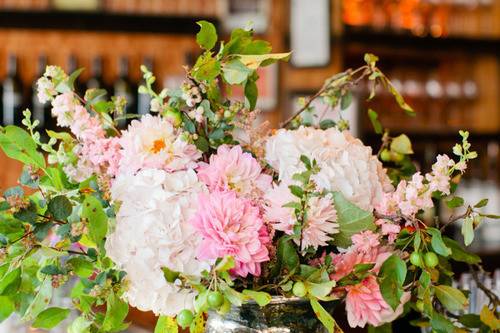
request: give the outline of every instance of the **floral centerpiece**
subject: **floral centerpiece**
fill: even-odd
[[[54,290],[71,281],[73,305],[81,314],[69,325],[69,332],[115,332],[123,330],[129,306],[160,315],[155,332],[177,332],[177,324],[194,332],[203,332],[207,312],[223,314],[250,301],[264,307],[276,296],[305,299],[328,332],[342,331],[325,305],[332,303],[345,304],[349,326],[388,331],[393,320],[412,311],[421,314],[415,325],[430,326],[436,332],[496,331],[499,326],[497,297],[486,289],[490,302],[479,315],[463,313],[468,300],[464,292],[452,286],[451,260],[468,263],[472,269],[481,269],[479,256],[466,252],[459,243],[443,235],[444,229],[461,219],[466,246],[473,240],[473,231],[484,216],[479,209],[487,203],[487,199],[469,205],[453,194],[461,174],[476,155],[468,142],[468,132],[459,132],[463,140],[453,148],[454,158],[440,154],[428,174],[417,171],[411,161],[412,147],[407,135],[391,136],[378,121],[376,111],[367,112],[377,133],[382,136],[382,147],[377,154],[349,133],[349,125],[341,116],[352,100],[351,88],[364,79],[372,86],[372,99],[378,86],[388,89],[404,112],[413,116],[414,112],[376,65],[377,57],[367,53],[364,66],[331,76],[315,96],[302,100],[301,110],[274,132],[255,126],[258,68],[289,57],[290,53],[271,53],[271,44],[254,38],[251,30],[238,29],[215,49],[218,37],[214,25],[201,20],[197,40],[203,51],[192,68],[186,68],[186,80],[179,89],[156,92],[151,89],[156,77],[143,66],[145,84],[138,91],[151,96],[151,114],[130,121],[127,128],[119,131],[114,122],[122,117],[125,100],[120,97],[105,98],[106,91],[93,89],[78,97],[72,86],[80,71],[67,75],[59,67],[49,66],[38,82],[39,101],[52,104],[52,113],[63,132],[46,131],[50,139],[44,143],[27,109],[23,123],[27,130],[12,125],[0,128],[0,146],[8,156],[25,164],[18,186],[5,190],[0,203],[0,321],[15,312],[35,327],[50,329],[65,319],[71,310],[50,305]],[[465,212],[444,222],[422,223],[421,212],[434,206],[438,199],[453,207],[465,206]],[[321,98],[327,109],[337,109],[338,119],[312,118],[312,100]],[[230,99],[232,86],[241,86],[246,99],[240,101]]]

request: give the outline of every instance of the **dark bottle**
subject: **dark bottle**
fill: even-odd
[[[70,75],[78,69],[78,63],[77,59],[75,55],[70,55],[68,59],[67,68],[67,74]],[[82,82],[80,77],[78,77],[74,82],[74,89],[75,93],[82,97],[83,97],[84,93],[85,93],[84,89],[84,85]]]
[[[38,120],[39,122],[38,130],[43,134],[45,133],[45,129],[53,129],[51,113],[51,103],[47,102],[43,105],[39,100],[37,94],[38,91],[37,86],[37,80],[44,74],[47,64],[47,57],[44,55],[40,55],[38,59],[37,69],[37,73],[32,84],[31,89],[30,100],[32,115],[33,120]]]
[[[2,126],[13,125],[20,125],[23,118],[22,112],[23,110],[23,88],[22,83],[18,75],[18,68],[17,57],[11,54],[8,58],[7,65],[7,74],[2,83]]]
[[[86,83],[86,89],[106,89],[106,86],[103,79],[103,61],[101,56],[97,56],[93,58],[91,66],[91,70],[90,74],[91,76]]]
[[[129,65],[128,58],[124,57],[121,57],[118,63],[118,77],[115,81],[113,85],[113,91],[115,96],[120,96],[125,98],[127,103],[124,109],[124,114],[115,116],[115,120],[118,128],[122,129],[126,127],[128,123],[132,120],[131,115],[137,114],[137,88],[131,81],[129,77]]]
[[[138,100],[137,104],[138,106],[137,113],[140,115],[144,115],[150,113],[150,108],[151,96],[148,94],[143,94],[139,93],[138,96]],[[147,67],[149,71],[153,72],[153,62],[152,58],[148,57],[146,57],[143,61],[143,65]],[[141,84],[145,86],[146,84],[144,80],[143,81],[142,79]],[[153,85],[153,89],[154,91],[154,87]]]

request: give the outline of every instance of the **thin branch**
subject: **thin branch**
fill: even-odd
[[[45,219],[49,221],[51,221],[57,224],[62,225],[67,224],[67,222],[56,219],[52,217],[43,215],[41,214],[36,214],[40,217]]]
[[[481,282],[477,273],[477,272],[472,265],[468,265],[471,272],[471,274],[479,289],[481,289],[485,294],[488,298],[490,302],[490,305],[493,305],[493,308],[496,309],[500,306],[500,300],[497,295],[488,288]],[[486,273],[482,267],[478,265],[475,266],[481,271],[481,272],[485,274]]]
[[[456,216],[450,216],[449,220],[441,226],[440,231],[442,231],[447,227],[455,222],[464,218],[470,215],[473,211],[471,207],[469,206],[466,211],[466,212],[460,215]]]

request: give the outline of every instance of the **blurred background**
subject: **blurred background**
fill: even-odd
[[[471,142],[480,157],[472,162],[460,190],[466,201],[474,203],[485,197],[490,197],[489,212],[498,213],[500,209],[500,50],[500,0],[58,0],[0,0],[0,124],[20,124],[22,110],[28,106],[46,130],[55,127],[49,109],[38,103],[33,88],[34,82],[43,72],[46,64],[58,64],[68,71],[86,67],[77,85],[82,92],[87,88],[103,87],[116,94],[125,96],[129,102],[128,113],[148,113],[149,99],[136,93],[141,77],[139,65],[143,63],[156,73],[158,89],[178,86],[184,79],[183,65],[191,65],[199,52],[194,37],[198,29],[196,21],[203,19],[213,22],[225,37],[234,27],[244,27],[251,23],[258,36],[271,42],[275,52],[293,51],[291,62],[265,67],[260,74],[258,107],[262,110],[261,120],[267,120],[275,127],[296,109],[295,102],[298,97],[310,95],[320,88],[325,79],[337,72],[362,65],[364,53],[371,52],[380,57],[379,67],[385,72],[417,112],[417,117],[409,118],[400,111],[390,96],[381,92],[370,107],[378,112],[383,126],[391,129],[391,134],[408,133],[414,144],[415,158],[423,172],[428,171],[437,153],[448,153],[459,138],[458,129],[468,129],[471,133]],[[380,137],[374,135],[366,113],[368,88],[361,83],[355,91],[353,102],[347,112],[353,132],[378,150]],[[482,256],[486,269],[496,270],[500,257],[500,228],[485,220],[479,231],[474,251]],[[9,160],[0,151],[0,191],[15,184],[21,167]],[[155,319],[153,315],[132,311],[131,320],[137,325],[129,332],[151,332]],[[24,327],[15,328],[16,322],[11,321],[0,326],[1,333],[26,332]],[[484,281],[498,290],[500,274],[495,274],[495,278]],[[435,213],[444,219],[451,213],[441,206]],[[461,282],[465,288],[474,288],[464,275]],[[475,297],[474,304],[479,303],[482,296],[478,293]],[[455,236],[460,239],[459,226]]]

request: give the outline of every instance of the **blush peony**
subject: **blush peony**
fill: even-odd
[[[122,132],[122,136],[120,142],[123,149],[120,164],[120,173],[134,173],[141,169],[150,168],[162,169],[168,171],[173,171],[193,168],[197,166],[196,162],[201,156],[201,152],[193,145],[187,142],[181,135],[181,131],[177,129],[166,119],[160,117],[149,115],[145,115],[140,120],[133,120],[127,130]]]
[[[260,165],[256,159],[249,153],[243,152],[241,146],[230,147],[224,144],[217,149],[217,154],[211,155],[209,163],[201,163],[197,171],[199,179],[205,183],[211,191],[220,190],[220,191],[229,190],[233,190],[241,194],[253,197],[258,197],[259,193],[265,191],[271,187],[272,177],[263,173]]]
[[[364,146],[360,140],[356,139],[347,131],[341,132],[334,128],[322,130],[306,127],[301,127],[296,130],[289,130],[281,129],[268,139],[266,145],[266,161],[278,172],[280,181],[290,180],[294,173],[304,171],[305,168],[299,157],[304,155],[317,161],[321,171],[312,177],[319,189],[323,189],[331,191],[340,191],[350,201],[362,208],[371,211],[382,200],[384,192],[392,189],[390,181],[377,157],[373,155],[370,147]]]
[[[234,257],[235,264],[232,274],[246,277],[249,273],[255,276],[259,276],[261,272],[261,263],[269,260],[269,254],[266,246],[270,240],[267,229],[262,220],[259,210],[250,200],[238,197],[234,191],[226,191],[224,192],[213,192],[209,194],[203,193],[199,195],[197,212],[190,222],[202,236],[203,240],[198,250],[198,258],[203,259],[217,259],[229,255]]]
[[[162,268],[166,267],[173,271],[193,276],[199,276],[202,271],[210,268],[209,263],[196,259],[196,250],[201,242],[201,238],[188,220],[196,213],[196,199],[198,194],[206,190],[205,186],[198,180],[195,172],[191,170],[168,173],[162,170],[145,169],[132,176],[128,175],[119,175],[111,188],[112,199],[120,204],[116,219],[116,228],[107,238],[105,246],[108,255],[117,265],[127,273],[128,289],[125,295],[130,304],[144,311],[151,311],[163,315],[174,315],[184,308],[192,309],[196,292],[190,289],[182,289],[178,283],[168,283],[164,277]]]

